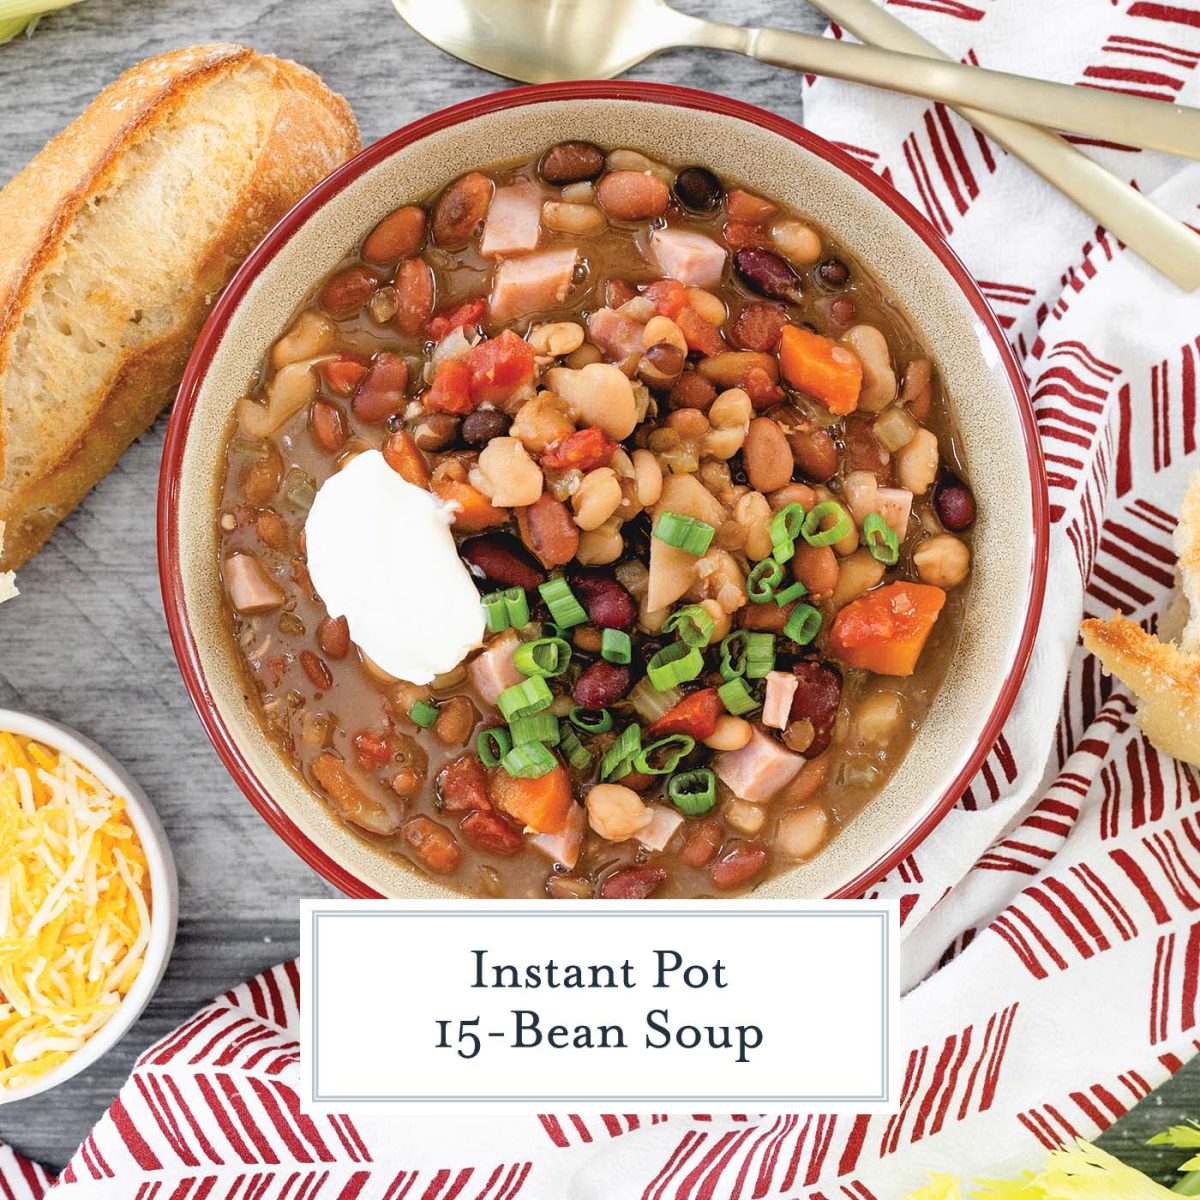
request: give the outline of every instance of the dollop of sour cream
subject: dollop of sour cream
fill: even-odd
[[[360,454],[319,488],[306,521],[307,564],[313,584],[332,616],[345,616],[352,640],[374,664],[393,677],[422,685],[455,667],[484,638],[485,620],[478,592],[457,551],[451,534],[452,510],[429,492],[408,482],[387,464],[381,452],[371,449]]]

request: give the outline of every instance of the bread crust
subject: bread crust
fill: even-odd
[[[134,66],[111,85],[0,192],[0,226],[7,234],[0,246],[0,481],[9,442],[5,427],[4,380],[18,331],[44,272],[54,263],[82,209],[103,194],[116,175],[125,154],[164,128],[187,100],[216,81],[255,67],[270,71],[270,93],[262,102],[275,104],[271,124],[239,194],[230,196],[217,236],[196,247],[195,271],[162,337],[122,353],[88,424],[66,449],[17,487],[0,486],[0,519],[7,523],[0,570],[17,568],[37,550],[59,522],[171,400],[191,348],[214,297],[263,234],[313,185],[360,148],[357,126],[348,105],[305,68],[234,45],[210,45],[176,51]]]

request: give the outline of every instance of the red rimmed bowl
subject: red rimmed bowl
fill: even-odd
[[[799,126],[741,102],[692,90],[655,84],[582,82],[511,90],[464,103],[409,125],[374,144],[311,191],[251,254],[215,307],[189,361],[170,424],[158,496],[160,571],[168,626],[186,685],[209,736],[239,786],[271,826],[318,871],[350,896],[437,896],[448,889],[360,839],[333,816],[265,736],[251,707],[222,608],[215,522],[218,477],[230,415],[258,363],[313,287],[389,210],[481,165],[535,153],[568,137],[633,148],[669,162],[697,162],[810,216],[856,252],[921,332],[951,396],[979,506],[971,596],[954,662],[909,752],[886,786],[816,859],[770,880],[755,894],[770,896],[858,895],[919,844],[956,800],[986,756],[1013,703],[1030,653],[1044,593],[1048,536],[1045,479],[1029,398],[1002,330],[978,288],[939,233],[896,192],[842,151]]]

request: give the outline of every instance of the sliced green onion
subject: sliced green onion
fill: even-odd
[[[708,611],[700,604],[693,604],[680,609],[668,617],[661,627],[663,633],[674,633],[677,638],[688,646],[699,648],[706,647],[710,642],[715,626],[714,620]]]
[[[502,758],[501,765],[504,771],[512,778],[539,778],[549,773],[558,765],[558,759],[543,743],[534,741],[516,745]]]
[[[544,637],[519,645],[513,654],[513,662],[517,669],[527,676],[555,677],[564,673],[569,667],[572,655],[571,646],[563,639],[556,637]]]
[[[571,708],[568,715],[568,721],[578,729],[589,734],[597,734],[609,731],[614,727],[613,715],[606,709],[587,709],[577,705]]]
[[[500,632],[509,627],[520,628],[527,624],[530,616],[527,597],[524,589],[514,587],[485,595],[482,600],[487,622],[488,631],[494,633]]]
[[[788,562],[794,556],[796,539],[800,537],[805,514],[803,507],[798,503],[790,503],[774,514],[770,527],[770,533],[772,544],[772,557],[781,563]]]
[[[777,605],[782,607],[799,599],[807,594],[807,588],[802,582],[796,581],[788,587],[775,593],[774,598]]]
[[[543,677],[534,676],[502,691],[498,697],[497,704],[502,715],[509,722],[539,712],[552,704],[554,697]]]
[[[423,728],[431,728],[438,718],[438,708],[422,700],[416,700],[411,707],[409,715],[413,722]]]
[[[701,815],[711,810],[717,802],[715,774],[710,768],[702,768],[674,775],[667,785],[668,795],[673,804],[681,811],[690,816]]]
[[[601,639],[601,657],[607,661],[620,665],[625,665],[631,663],[632,653],[632,643],[629,634],[623,630],[609,629],[603,629]]]
[[[560,733],[558,719],[552,715],[543,713],[514,720],[510,723],[511,743],[515,746],[537,741],[549,746],[556,745],[560,742]]]
[[[576,769],[583,770],[591,764],[594,756],[585,747],[574,730],[568,726],[561,729],[560,749],[567,757],[569,764]]]
[[[685,734],[672,734],[650,744],[642,749],[634,759],[634,768],[639,772],[651,775],[671,774],[676,768],[695,748],[695,739]]]
[[[556,577],[539,585],[539,592],[550,610],[554,622],[562,628],[570,628],[587,622],[587,614],[574,595],[565,579]]]
[[[656,652],[647,664],[647,675],[656,690],[665,690],[695,678],[701,674],[704,668],[704,661],[700,650],[683,642],[675,642]]]
[[[751,570],[747,580],[747,595],[753,603],[765,603],[773,599],[775,590],[784,579],[784,569],[781,563],[772,558],[765,558],[756,564]]]
[[[880,514],[874,512],[867,515],[863,525],[863,533],[867,547],[872,557],[886,566],[893,566],[899,561],[900,547],[899,539],[895,531]]]
[[[852,530],[852,523],[849,515],[839,503],[831,500],[817,504],[804,519],[801,531],[806,542],[810,545],[816,547],[830,546],[843,539]],[[836,518],[833,525],[827,529],[821,528],[827,518]]]
[[[720,661],[719,667],[722,677],[727,680],[745,675],[746,663],[745,657],[748,631],[738,630],[727,635],[721,642],[719,648]]]
[[[767,632],[746,631],[745,676],[749,679],[765,678],[774,667],[776,655],[775,646],[775,635]]]
[[[670,545],[697,556],[704,554],[708,549],[715,534],[715,527],[693,517],[665,510],[658,517],[653,528],[653,536]]]
[[[789,616],[784,628],[784,635],[800,645],[807,645],[812,642],[821,629],[823,619],[821,613],[810,604],[797,604]]]
[[[629,773],[633,765],[633,761],[641,751],[641,728],[636,724],[629,724],[601,758],[600,777],[602,781],[618,779]]]
[[[718,695],[728,712],[736,716],[740,716],[759,708],[760,704],[744,680],[740,678],[733,678],[718,688]]]
[[[505,755],[512,747],[512,741],[508,730],[501,727],[491,727],[480,731],[476,739],[476,751],[483,764],[489,768],[497,766]]]

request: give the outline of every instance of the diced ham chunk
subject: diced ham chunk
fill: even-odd
[[[224,578],[232,606],[239,612],[247,613],[264,612],[281,606],[284,600],[284,593],[266,574],[256,558],[249,553],[235,553],[225,560],[223,570]]]
[[[878,489],[878,513],[896,533],[898,538],[903,542],[907,534],[907,529],[911,513],[913,498],[912,492],[902,488],[884,487]]]
[[[488,209],[483,233],[480,244],[480,253],[485,256],[500,257],[531,252],[537,248],[540,232],[541,195],[527,184],[496,188]]]
[[[755,804],[767,803],[796,776],[805,761],[804,757],[789,750],[774,738],[755,729],[749,742],[742,749],[722,753],[714,757],[713,768],[719,777],[737,797]]]
[[[528,838],[529,844],[548,856],[551,860],[570,870],[574,868],[578,861],[581,852],[586,822],[584,808],[573,803],[563,829],[553,833],[539,833]]]
[[[515,667],[513,658],[520,641],[514,631],[508,630],[489,644],[487,648],[468,664],[468,672],[473,686],[483,700],[494,707],[501,692],[521,682],[524,677]]]
[[[706,235],[693,231],[670,228],[651,231],[650,246],[660,271],[667,277],[674,279],[688,286],[706,288],[718,285],[723,275],[727,254],[725,249]]]
[[[644,347],[643,340],[644,325],[634,320],[630,316],[611,308],[601,308],[591,314],[588,320],[588,333],[590,340],[598,346],[608,360],[617,364],[622,364],[635,354],[640,354]]]
[[[677,810],[660,805],[651,806],[652,817],[650,823],[636,834],[638,842],[649,851],[656,853],[663,851],[683,822],[684,818]]]
[[[577,257],[575,248],[546,251],[500,262],[496,269],[489,301],[491,316],[495,322],[504,323],[523,316],[544,311],[562,303],[571,285]]]
[[[904,488],[880,487],[874,473],[867,471],[856,471],[847,475],[843,481],[843,495],[857,524],[861,527],[872,512],[880,515],[895,532],[902,542],[905,538],[910,517],[913,499],[912,492]]]
[[[770,671],[766,678],[766,691],[762,718],[763,724],[774,728],[785,729],[789,721],[793,698],[798,686],[798,678],[790,672]]]

